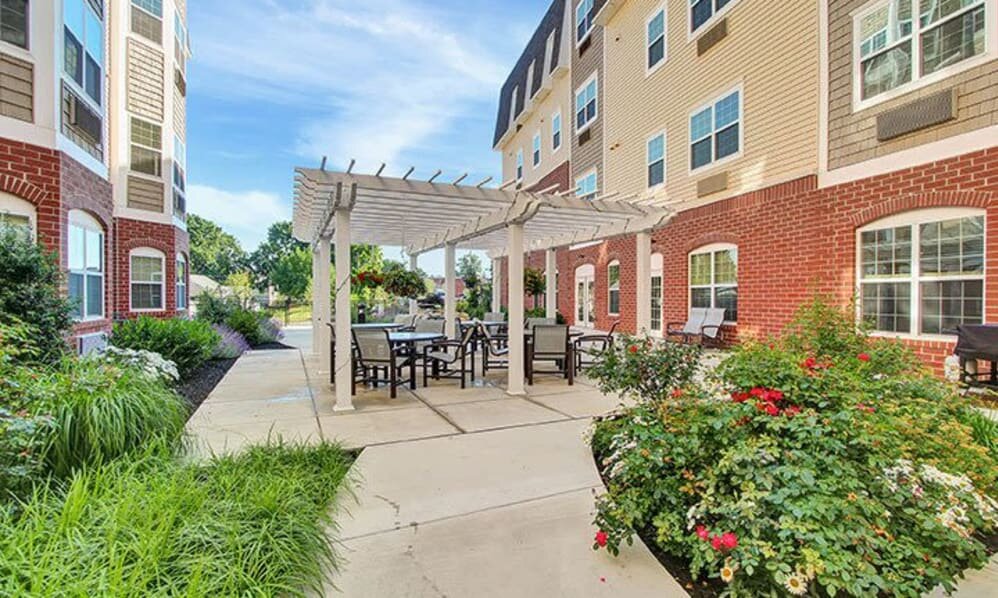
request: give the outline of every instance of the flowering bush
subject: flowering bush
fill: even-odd
[[[217,334],[207,322],[199,320],[174,319],[160,319],[144,316],[134,320],[127,320],[116,324],[110,342],[118,348],[152,351],[175,363],[180,373],[181,378],[186,378],[211,358],[220,339]]]
[[[93,359],[103,360],[108,363],[122,367],[129,367],[151,379],[172,384],[178,382],[180,377],[175,363],[164,358],[160,354],[144,350],[123,349],[113,346],[109,346],[89,356]]]
[[[615,341],[587,371],[587,375],[595,381],[604,393],[622,393],[641,400],[661,401],[690,384],[697,370],[702,351],[699,346],[668,342],[655,342],[651,340],[622,336]]]
[[[730,595],[748,596],[777,594],[918,595],[940,585],[948,589],[965,568],[982,566],[986,558],[984,535],[993,534],[998,524],[998,503],[994,502],[998,465],[990,451],[975,443],[972,429],[960,422],[971,407],[952,389],[923,373],[901,345],[871,340],[837,310],[818,303],[806,309],[782,338],[771,343],[748,343],[722,364],[716,375],[729,394],[723,397],[698,386],[685,386],[681,397],[646,401],[615,418],[598,422],[591,441],[609,491],[598,500],[596,521],[608,550],[614,552],[637,531],[664,551],[687,559],[694,577],[720,579]],[[634,393],[640,383],[631,377],[620,383]]]
[[[243,335],[224,324],[216,324],[212,327],[220,337],[220,341],[214,353],[213,357],[217,359],[234,359],[239,357],[246,351],[251,349],[250,345]]]

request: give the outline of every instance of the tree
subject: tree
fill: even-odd
[[[479,286],[484,279],[484,268],[480,255],[473,253],[469,253],[464,255],[459,259],[456,271],[456,275],[464,281],[466,288],[474,288]]]
[[[312,252],[304,247],[300,247],[281,257],[274,265],[270,274],[272,286],[283,296],[285,303],[285,324],[289,319],[289,314],[292,303],[296,301],[301,302],[305,300],[311,285]]]
[[[300,249],[308,249],[308,245],[294,238],[290,220],[272,224],[268,230],[266,240],[249,256],[249,264],[254,283],[257,288],[264,289],[274,284],[273,275],[276,266],[282,259]]]
[[[546,292],[546,281],[544,272],[539,269],[529,268],[524,268],[524,289],[525,293],[533,297],[534,308],[538,308],[538,297]]]
[[[222,282],[232,274],[244,268],[248,256],[236,238],[225,231],[215,223],[191,213],[187,221],[188,231],[190,238],[190,253],[192,272],[210,277],[217,282]]]
[[[482,318],[489,309],[491,301],[491,284],[486,283],[484,272],[484,266],[479,255],[474,253],[467,253],[459,259],[456,275],[461,278],[465,284],[464,298],[458,309],[475,318]]]

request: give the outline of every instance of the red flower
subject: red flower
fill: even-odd
[[[718,535],[710,538],[710,542],[713,549],[718,551],[722,550],[723,546],[722,540],[722,536]]]
[[[865,362],[869,362],[871,358],[870,354],[864,353],[860,353],[857,357],[860,361]]]
[[[752,396],[761,398],[762,397],[766,394],[766,390],[760,387],[752,388],[749,394]]]
[[[672,398],[676,398],[677,399],[682,397],[684,393],[682,389],[678,389],[673,390],[671,394]]]
[[[813,369],[817,367],[817,360],[813,357],[809,357],[802,363],[802,367],[806,369]]]
[[[731,550],[737,547],[738,544],[737,537],[734,533],[730,532],[726,532],[720,537],[722,546],[724,550]]]
[[[875,412],[875,408],[871,406],[866,405],[862,403],[855,405],[857,409],[866,413],[873,413]]]
[[[600,547],[606,547],[608,539],[608,534],[604,531],[601,530],[596,533],[595,538],[595,543]]]
[[[770,403],[765,405],[764,405],[763,409],[768,415],[773,416],[777,416],[780,412],[779,408],[774,405]]]
[[[766,390],[763,399],[769,402],[778,402],[784,398],[782,391],[776,390]]]
[[[746,401],[750,398],[750,394],[742,392],[733,392],[731,395],[733,401],[737,403],[742,403]]]
[[[701,525],[697,525],[695,530],[698,537],[702,540],[708,540],[709,536],[709,532],[705,526]]]
[[[788,417],[792,417],[799,414],[801,410],[800,406],[792,405],[784,409],[783,414]]]
[[[639,349],[636,345],[630,345],[628,348],[629,353],[633,354],[637,353]]]

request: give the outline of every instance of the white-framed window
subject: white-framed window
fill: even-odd
[[[712,244],[693,251],[689,257],[689,287],[691,308],[725,308],[725,322],[733,323],[737,321],[738,313],[738,278],[737,273],[738,251],[736,246],[731,244]]]
[[[878,103],[972,67],[997,55],[996,0],[882,0],[855,14],[853,23],[854,67],[854,105],[859,108]]]
[[[159,178],[162,178],[162,126],[133,116],[130,120],[131,128],[130,132],[131,152],[130,166],[133,171]]]
[[[165,311],[166,279],[166,256],[160,251],[150,248],[138,248],[132,250],[130,254],[130,308],[132,312],[155,311]]]
[[[561,148],[562,140],[562,116],[560,110],[552,116],[552,152],[556,151]]]
[[[660,132],[647,139],[646,148],[647,182],[648,188],[655,188],[665,183],[665,168],[666,136],[664,132]]]
[[[26,50],[28,46],[29,35],[28,0],[0,0],[0,41],[8,43]]]
[[[598,184],[597,171],[593,169],[582,176],[576,179],[576,192],[577,196],[583,199],[593,199],[596,197],[598,189]]]
[[[667,21],[665,4],[663,4],[650,15],[646,23],[646,48],[647,52],[646,73],[650,74],[667,61]]]
[[[186,146],[178,134],[174,136],[174,157],[172,179],[173,201],[173,214],[180,219],[186,219]]]
[[[576,92],[575,96],[576,100],[576,131],[581,132],[590,126],[598,117],[597,109],[598,89],[597,73],[594,73]]]
[[[620,314],[620,262],[615,260],[609,263],[607,267],[608,300],[607,307],[608,315],[616,316]]]
[[[510,114],[510,121],[511,127],[515,122],[516,114],[519,91],[519,87],[515,86],[512,93],[511,97]]]
[[[68,295],[73,307],[72,315],[77,321],[102,319],[105,313],[104,298],[105,247],[104,243],[105,235],[103,227],[97,220],[85,212],[78,210],[71,210],[69,214],[69,224],[67,254],[68,272]]]
[[[163,15],[162,0],[132,0],[132,4],[144,10],[154,16],[161,18]]]
[[[937,335],[954,334],[957,325],[982,323],[984,318],[985,230],[985,214],[983,210],[960,208],[936,208],[907,212],[883,219],[857,230],[857,277],[860,300],[859,317],[877,332],[907,335]]]
[[[186,65],[189,45],[187,29],[185,24],[181,17],[179,10],[174,13],[175,53],[175,58],[178,68],[182,74],[186,75]]]
[[[534,136],[532,140],[532,164],[535,169],[540,165],[541,161],[541,132],[537,131]]]
[[[711,24],[721,18],[721,16],[730,10],[730,7],[737,3],[737,0],[689,0],[689,11],[690,35],[694,34],[709,24]]]
[[[739,155],[742,147],[742,93],[740,88],[727,93],[692,112],[690,116],[690,168],[691,172]]]
[[[650,331],[652,336],[661,337],[663,329],[664,269],[664,261],[662,253],[655,253],[651,255],[650,266],[650,298],[651,308]]]
[[[594,16],[593,12],[594,8],[594,0],[580,0],[576,5],[575,13],[576,17],[576,39],[577,45],[582,43],[589,35],[592,29]]]
[[[516,159],[516,180],[520,182],[523,178],[524,164],[524,159],[523,148],[517,150]]]
[[[188,306],[187,283],[188,278],[187,265],[187,260],[183,254],[178,253],[176,257],[176,281],[175,285],[176,299],[176,310],[186,310]]]
[[[34,238],[36,234],[37,213],[35,208],[30,202],[5,192],[0,192],[0,228],[15,228],[27,232],[30,237]]]
[[[64,31],[63,60],[65,73],[68,79],[94,106],[99,108],[102,104],[104,61],[104,32],[103,15],[95,10],[95,5],[87,0],[64,0],[63,9]]]

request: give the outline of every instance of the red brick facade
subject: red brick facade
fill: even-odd
[[[35,208],[38,240],[48,249],[57,253],[63,270],[69,269],[67,253],[70,210],[82,210],[100,223],[105,233],[105,294],[105,318],[80,323],[74,326],[74,335],[80,335],[110,330],[113,319],[129,317],[128,300],[127,251],[140,245],[159,249],[167,255],[167,311],[153,315],[175,315],[175,257],[178,252],[186,256],[188,252],[188,234],[175,226],[113,218],[114,205],[111,185],[107,181],[62,152],[6,139],[0,137],[0,190],[27,201]],[[122,259],[127,266],[121,269]]]
[[[116,287],[115,317],[121,319],[136,317],[140,315],[149,315],[157,317],[169,317],[187,314],[186,310],[178,311],[176,304],[176,278],[177,254],[183,255],[189,264],[189,241],[187,233],[172,225],[122,218],[116,218],[115,223],[115,246],[113,268],[117,282]],[[165,257],[165,291],[163,311],[135,313],[130,309],[130,255],[132,251],[140,248],[150,248],[162,252]]]
[[[969,207],[986,209],[986,290],[998,285],[998,146],[992,149],[835,186],[818,189],[816,177],[807,177],[682,212],[652,234],[652,252],[663,255],[663,322],[684,321],[688,312],[688,258],[690,251],[712,243],[727,242],[738,246],[739,321],[736,329],[726,331],[731,339],[739,335],[758,337],[777,333],[789,320],[798,306],[816,293],[828,294],[845,304],[856,294],[856,229],[882,217],[916,209],[936,207]],[[574,274],[579,265],[592,264],[595,268],[596,328],[606,329],[619,317],[607,315],[607,265],[616,258],[621,264],[620,330],[633,332],[636,326],[635,281],[635,239],[629,236],[573,251],[558,251],[559,287],[559,311],[574,324]],[[908,340],[909,344],[928,363],[938,368],[953,348],[953,342],[934,340]],[[985,291],[985,322],[998,322],[998,294]],[[543,255],[531,255],[526,264],[543,269]],[[508,277],[503,263],[503,281]]]

